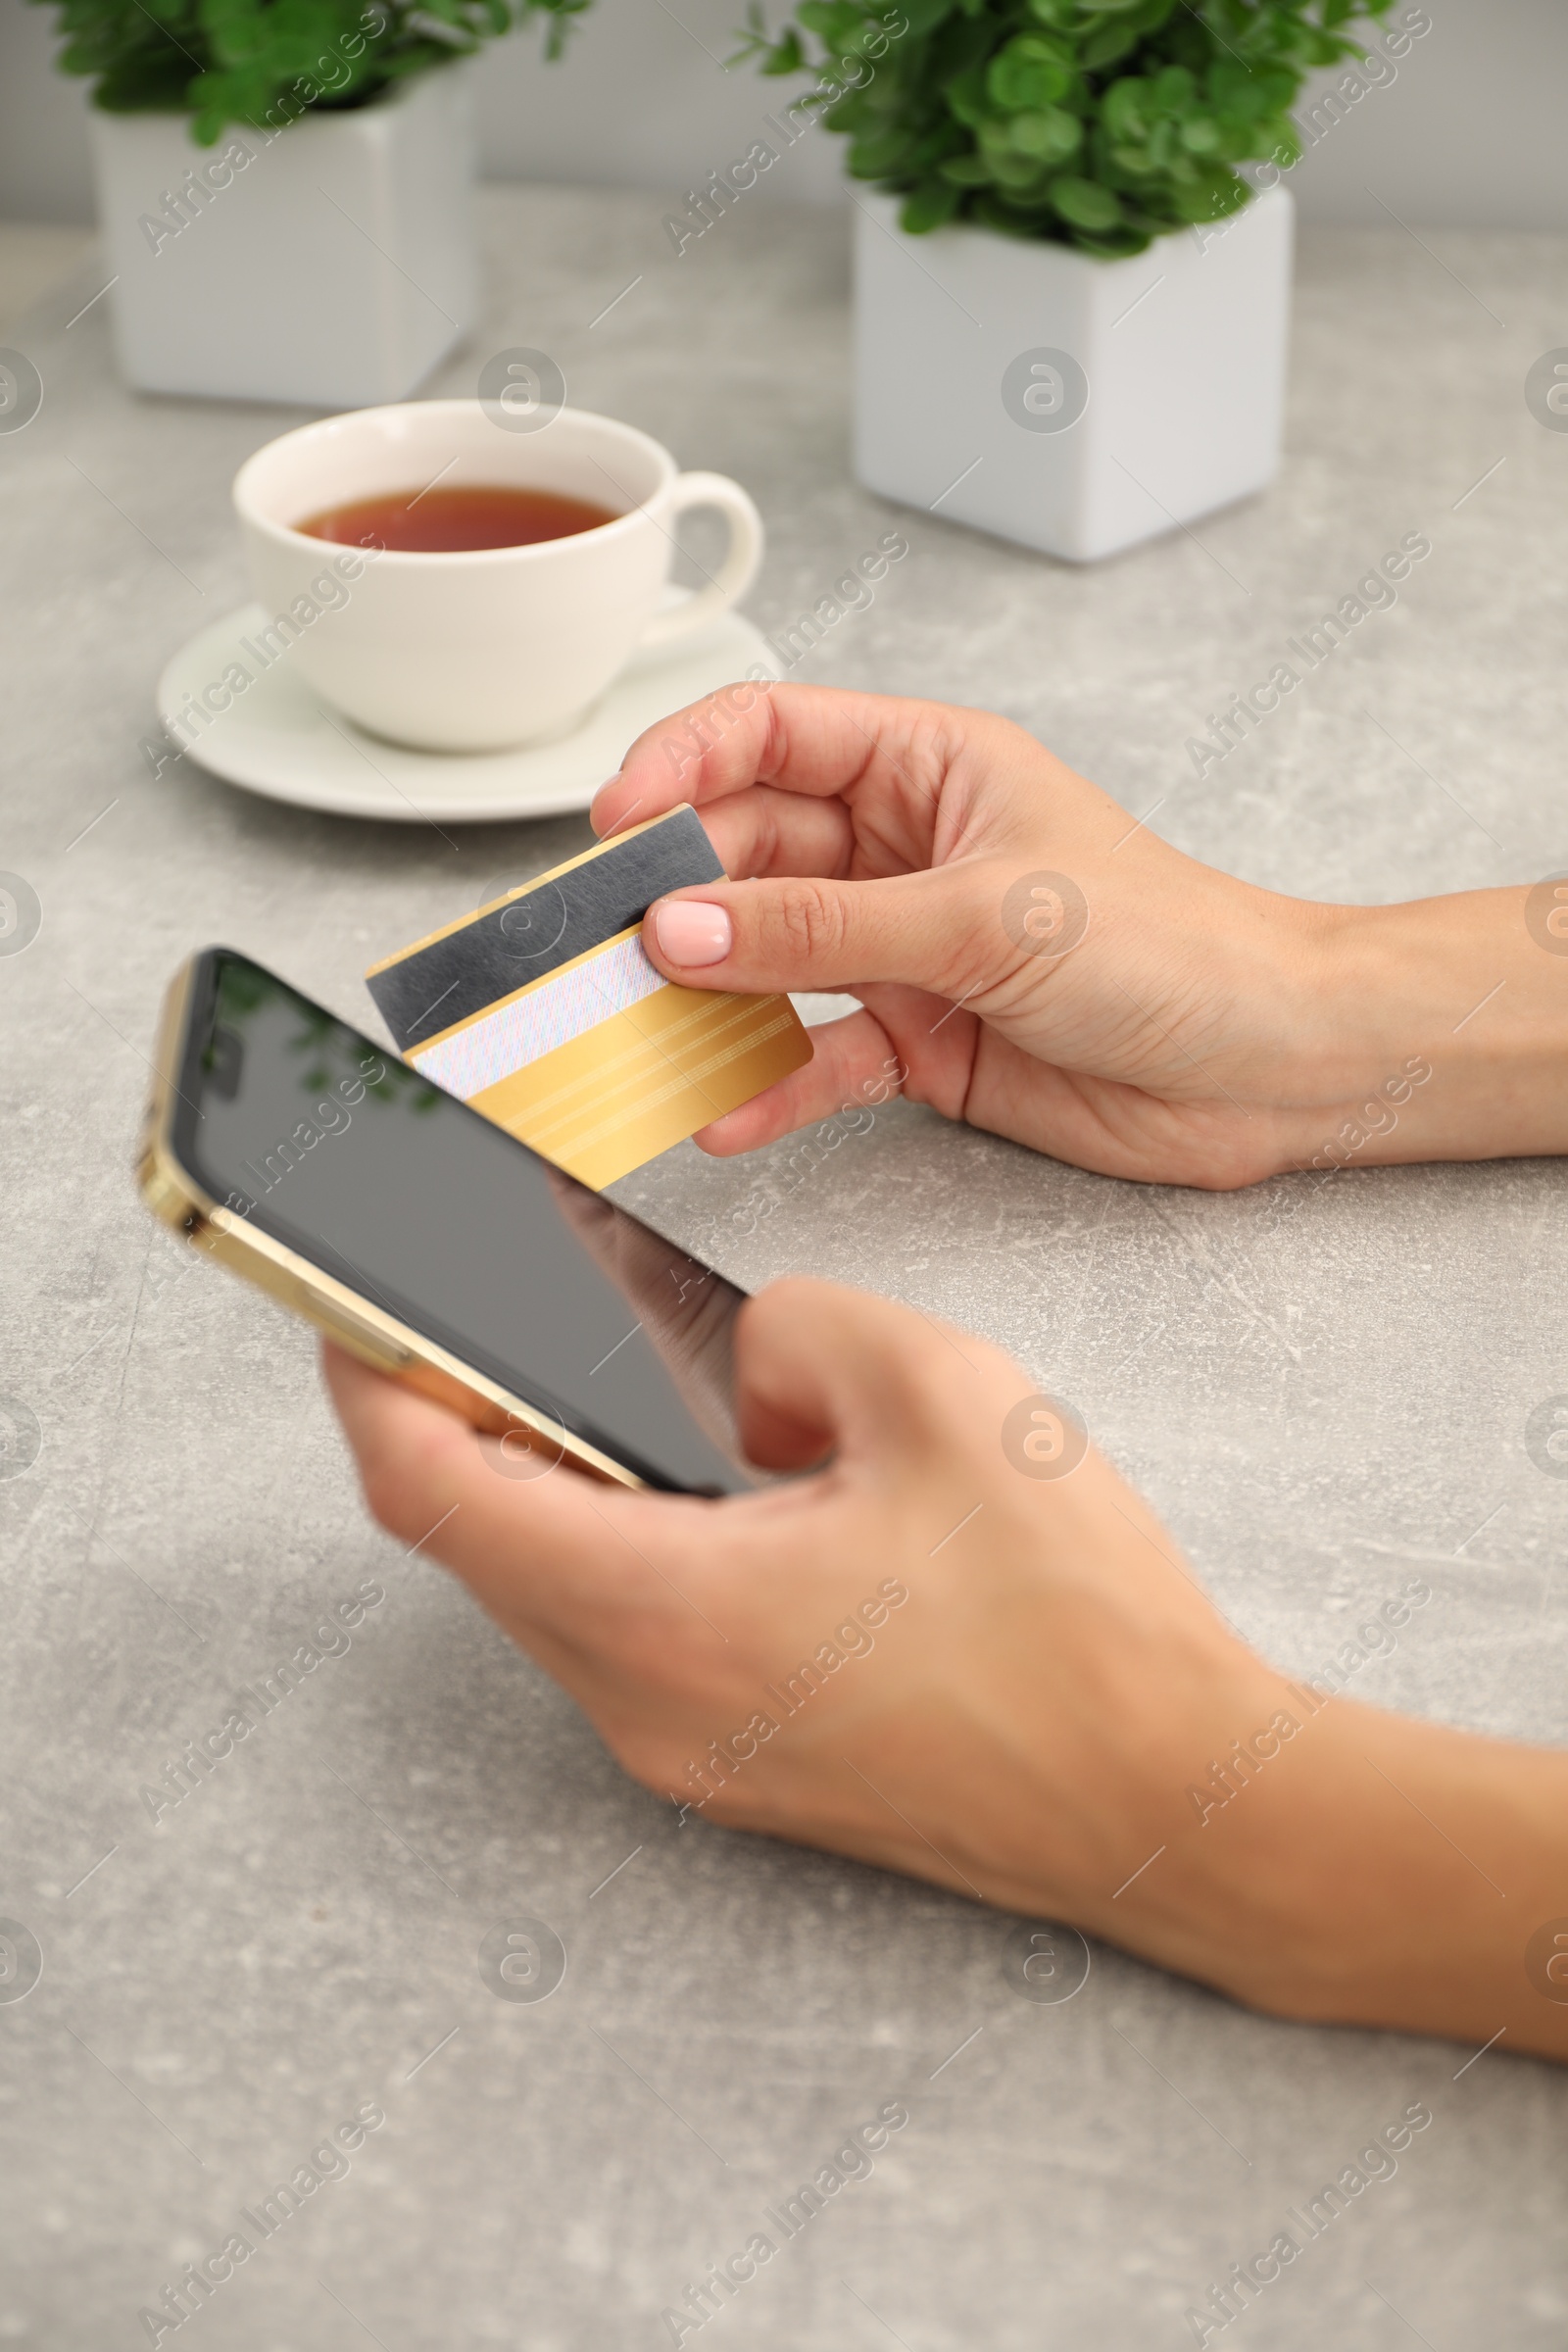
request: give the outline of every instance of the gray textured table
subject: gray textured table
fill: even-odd
[[[669,2305],[886,2099],[906,2101],[909,2126],[705,2331],[704,2342],[956,2352],[1180,2346],[1186,2307],[1414,2099],[1435,2123],[1241,2323],[1254,2347],[1559,2352],[1568,2331],[1568,2084],[1547,2065],[1428,2041],[1261,2022],[1105,1948],[1065,2005],[1017,1997],[1001,1917],[873,1871],[694,1825],[624,1781],[569,1705],[443,1577],[371,1532],[316,1383],[309,1336],[153,1232],[127,1172],[159,989],[192,943],[227,937],[362,1018],[366,960],[587,843],[581,819],[437,836],[290,813],[175,767],[155,784],[137,751],[158,667],[192,629],[245,594],[225,483],[285,414],[126,398],[113,380],[90,272],[15,333],[49,386],[38,421],[0,444],[7,716],[1,860],[39,892],[43,931],[1,968],[6,1228],[2,1388],[42,1426],[39,1459],[1,1484],[5,1850],[0,1904],[42,1947],[37,1988],[0,2013],[0,2344],[99,2352],[147,2340],[136,2317],[366,2102],[387,2119],[188,2323],[212,2352],[448,2352],[455,2345],[655,2352]],[[1372,901],[1566,866],[1563,526],[1568,445],[1526,413],[1524,369],[1563,335],[1561,242],[1389,233],[1308,238],[1301,263],[1288,467],[1269,498],[1086,574],[879,506],[846,478],[845,229],[826,215],[741,212],[676,262],[650,198],[508,191],[489,198],[490,306],[483,336],[431,389],[466,392],[489,350],[539,343],[560,355],[574,392],[752,486],[773,536],[755,613],[781,627],[898,518],[913,552],[798,674],[992,704],[1028,725],[1185,848],[1281,889]],[[986,1332],[1078,1402],[1098,1439],[1164,1512],[1232,1617],[1287,1667],[1306,1670],[1417,1569],[1436,1597],[1358,1686],[1373,1700],[1543,1740],[1563,1735],[1568,1493],[1526,1457],[1526,1414],[1568,1383],[1563,1174],[1547,1163],[1371,1172],[1217,1199],[1102,1182],[899,1106],[796,1187],[785,1152],[720,1166],[683,1148],[621,1190],[747,1281],[806,1268],[898,1293]],[[1199,780],[1184,747],[1222,696],[1266,675],[1283,642],[1414,529],[1433,554],[1263,730]],[[139,1790],[364,1578],[386,1590],[352,1643],[154,1828]],[[537,2007],[493,1998],[474,1956],[492,1923],[521,1913],[551,1921],[570,1955],[562,1989]]]

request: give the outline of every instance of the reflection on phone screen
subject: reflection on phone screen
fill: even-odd
[[[221,949],[203,959],[173,1139],[183,1162],[217,1200],[659,1488],[730,1493],[752,1487],[733,1429],[731,1331],[742,1293],[607,1200],[592,1193],[256,963]]]

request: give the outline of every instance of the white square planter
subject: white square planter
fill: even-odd
[[[413,390],[474,320],[476,281],[471,207],[473,145],[471,74],[458,64],[413,78],[385,99],[356,111],[309,113],[274,133],[233,125],[212,149],[195,146],[184,116],[89,113],[108,269],[117,274],[111,297],[116,357],[128,383],[152,391],[355,408],[397,401]]]
[[[1293,199],[1279,187],[1254,199],[1226,224],[1160,237],[1145,255],[1112,262],[961,223],[914,237],[898,227],[898,197],[857,196],[855,463],[858,480],[881,494],[1074,562],[1104,557],[1262,488],[1276,471],[1281,445],[1293,239]]]

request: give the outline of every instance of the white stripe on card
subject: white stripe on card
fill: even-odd
[[[636,933],[505,1005],[478,1017],[470,1025],[411,1057],[423,1076],[466,1101],[668,985],[647,957]]]

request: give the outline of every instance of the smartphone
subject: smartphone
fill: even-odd
[[[745,1461],[733,1424],[732,1329],[744,1293],[622,1209],[582,1185],[254,960],[220,946],[193,956],[169,988],[138,1171],[141,1194],[162,1220],[372,1364],[448,1405],[500,1441],[489,1456],[504,1476],[544,1476],[561,1462],[622,1486],[718,1496],[762,1483]]]

